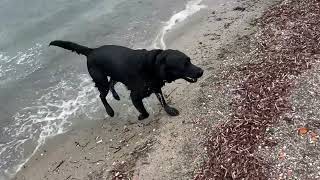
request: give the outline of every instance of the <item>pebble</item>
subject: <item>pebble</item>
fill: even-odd
[[[235,11],[245,11],[246,9],[246,8],[238,6],[233,9]]]

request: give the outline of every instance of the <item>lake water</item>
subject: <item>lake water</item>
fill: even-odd
[[[200,0],[177,0],[173,1],[167,0],[156,1],[151,0],[43,0],[0,0],[0,20],[1,24],[0,33],[0,180],[8,179],[18,171],[45,141],[47,137],[51,137],[66,132],[74,123],[108,117],[98,97],[98,93],[93,84],[87,72],[85,57],[54,47],[48,47],[49,42],[57,39],[73,41],[91,47],[95,47],[106,44],[114,44],[126,46],[133,48],[165,48],[164,36],[175,24],[183,20],[203,7]],[[123,103],[121,108],[128,110],[125,114],[136,113],[129,101]]]

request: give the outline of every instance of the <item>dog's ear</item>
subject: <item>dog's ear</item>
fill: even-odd
[[[155,64],[158,66],[159,66],[166,63],[167,52],[165,51],[163,51],[157,55],[156,58]]]
[[[160,78],[164,80],[166,79],[166,63],[167,53],[166,51],[162,51],[161,53],[157,55],[156,59],[155,64],[158,69],[158,73]]]

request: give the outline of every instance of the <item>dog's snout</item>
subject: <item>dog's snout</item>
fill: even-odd
[[[200,69],[197,74],[198,77],[201,77],[203,75],[203,71],[204,70]]]

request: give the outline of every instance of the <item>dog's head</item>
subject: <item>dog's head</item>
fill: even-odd
[[[192,83],[196,82],[198,78],[200,78],[203,74],[203,70],[199,67],[195,66],[197,65],[192,64],[189,57],[183,53],[177,50],[164,50],[157,56],[156,60],[156,64],[158,68],[160,78],[170,83],[170,82],[174,81],[178,79],[183,79],[191,83]]]

